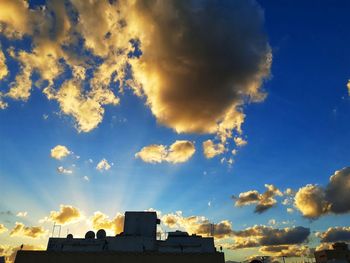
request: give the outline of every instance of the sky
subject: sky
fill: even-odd
[[[87,230],[104,228],[111,235],[122,231],[124,211],[155,210],[162,222],[158,230],[162,233],[178,229],[207,236],[210,232],[210,224],[215,224],[215,244],[224,248],[226,260],[240,261],[253,256],[265,255],[276,261],[282,257],[309,256],[315,248],[322,249],[337,241],[350,242],[350,140],[350,83],[348,17],[350,6],[349,1],[267,1],[263,0],[207,1],[107,1],[55,0],[39,1],[1,0],[0,6],[0,254],[12,258],[21,243],[28,249],[45,249],[49,235],[58,235],[58,229],[53,233],[53,224],[61,225],[61,237],[71,232],[75,237],[83,236]]]

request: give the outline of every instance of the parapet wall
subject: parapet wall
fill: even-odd
[[[211,253],[144,253],[137,253],[105,252],[62,252],[40,251],[18,251],[16,258],[15,263],[75,263],[116,263],[114,262],[123,263],[170,263],[225,263],[224,254],[219,252]]]

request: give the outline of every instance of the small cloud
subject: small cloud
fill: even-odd
[[[14,228],[11,231],[9,235],[12,236],[20,236],[25,237],[36,238],[47,234],[47,230],[46,230],[39,226],[28,227],[26,226],[22,223],[16,222],[16,224]]]
[[[242,147],[246,145],[248,142],[241,137],[234,137],[234,141],[235,143],[238,147]]]
[[[103,159],[97,164],[96,169],[100,171],[106,170],[104,171],[106,171],[110,169],[111,167],[111,166],[106,159]]]
[[[274,219],[270,219],[268,222],[269,225],[276,225],[276,220]]]
[[[88,176],[84,176],[83,179],[88,182],[90,181],[90,180]]]
[[[93,228],[97,230],[98,229],[113,230],[115,234],[118,234],[123,231],[124,221],[124,215],[118,213],[113,219],[109,219],[109,217],[101,212],[97,211],[97,213],[96,211],[91,219],[91,220]]]
[[[18,212],[16,216],[19,217],[26,217],[28,213],[27,211],[22,211],[24,212]]]
[[[211,201],[208,202],[208,207],[211,207],[212,203],[211,205]]]
[[[157,145],[155,144],[144,147],[139,152],[135,154],[135,157],[141,159],[145,162],[150,163],[158,163],[167,162],[175,164],[176,163],[182,163],[188,161],[192,157],[195,152],[195,147],[193,143],[189,141],[183,140],[178,140],[168,147],[161,145]]]
[[[0,215],[2,215],[13,216],[14,214],[9,210],[5,211],[0,211]]]
[[[223,143],[213,144],[215,143],[211,140],[208,140],[203,142],[203,148],[204,154],[207,159],[210,159],[225,152],[226,149]]]
[[[42,116],[44,120],[47,120],[49,117],[49,115],[45,114],[42,115]]]
[[[59,166],[57,169],[57,172],[61,174],[65,174],[69,175],[73,173],[73,171],[69,169],[64,168],[63,166]]]
[[[287,212],[291,214],[292,213],[294,212],[294,209],[292,208],[287,208]]]
[[[9,230],[2,224],[0,224],[0,234],[4,233],[5,232]]]
[[[56,159],[59,160],[63,159],[64,158],[70,154],[71,153],[66,146],[60,145],[55,146],[52,150],[51,148],[51,157]]]
[[[83,217],[80,211],[76,208],[70,205],[60,205],[60,211],[51,211],[49,217],[46,219],[48,220],[62,225],[75,222],[79,220]]]
[[[208,219],[203,216],[194,216],[196,215],[186,217],[182,215],[182,211],[177,211],[176,213],[172,213],[166,214],[161,217],[161,222],[166,226],[173,229],[183,229],[191,234],[194,233],[201,235],[207,235],[212,233],[216,239],[222,239],[227,238],[231,236],[233,232],[232,228],[232,224],[228,220],[224,220],[216,224],[211,223]]]
[[[264,184],[267,189],[264,193],[260,194],[257,190],[251,190],[246,192],[240,193],[238,197],[233,196],[232,198],[235,200],[235,206],[239,207],[254,204],[256,204],[255,211],[255,213],[262,213],[269,209],[273,207],[277,204],[277,199],[276,201],[275,196],[281,196],[283,195],[281,191],[276,187],[274,185]]]

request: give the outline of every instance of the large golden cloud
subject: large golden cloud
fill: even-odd
[[[350,212],[350,167],[346,167],[342,169],[337,171],[331,176],[328,184],[324,188],[316,185],[307,185],[299,189],[295,196],[295,204],[296,208],[300,210],[303,216],[313,219],[315,219],[326,214],[332,213],[335,214],[342,214]]]
[[[232,132],[242,133],[241,127],[245,117],[242,106],[247,103],[262,101],[266,95],[261,88],[263,80],[269,77],[272,57],[266,34],[263,29],[263,12],[255,0],[224,1],[217,4],[208,0],[198,1],[182,0],[170,1],[154,0],[90,1],[76,0],[66,1],[54,0],[48,1],[45,8],[30,9],[27,2],[19,0],[3,0],[0,4],[0,32],[8,38],[21,38],[28,35],[32,40],[32,50],[16,50],[12,48],[5,51],[18,62],[18,74],[8,90],[0,94],[1,109],[7,107],[6,99],[28,100],[34,87],[40,87],[48,98],[57,102],[62,113],[74,117],[76,129],[81,132],[88,132],[94,129],[102,122],[106,105],[119,105],[119,99],[116,93],[130,87],[137,96],[145,98],[146,104],[151,110],[158,122],[180,133],[205,133],[216,134],[221,147],[226,147],[227,139],[233,136]],[[32,84],[32,75],[35,71],[40,74],[40,80]],[[62,76],[66,79],[63,83],[59,80]],[[243,141],[235,140],[241,146]]]

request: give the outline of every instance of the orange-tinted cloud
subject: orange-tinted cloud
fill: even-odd
[[[263,11],[255,1],[238,0],[228,1],[221,5],[214,5],[212,1],[163,1],[159,0],[113,1],[106,0],[85,2],[74,0],[67,2],[56,0],[48,1],[45,8],[30,9],[27,2],[19,0],[5,0],[0,3],[0,15],[1,33],[8,38],[21,38],[28,35],[32,40],[32,51],[9,48],[9,55],[18,62],[18,73],[7,91],[0,95],[0,108],[7,108],[7,98],[25,101],[30,97],[34,86],[41,88],[48,99],[56,101],[62,113],[73,117],[78,132],[88,132],[96,128],[102,122],[106,105],[117,105],[121,102],[117,94],[130,87],[138,97],[143,98],[158,122],[180,133],[208,133],[217,135],[220,144],[227,148],[227,140],[233,137],[233,133],[242,134],[241,127],[244,121],[243,107],[246,103],[263,101],[266,95],[262,88],[263,81],[269,77],[272,57],[266,34],[263,28]],[[55,81],[62,76],[67,68],[70,74],[62,84],[54,85]],[[33,84],[31,77],[35,71],[39,76],[39,80]],[[86,71],[91,71],[93,76],[90,80],[87,77]],[[72,9],[79,19],[71,18]],[[133,54],[140,48],[139,56]],[[99,57],[99,63],[93,57]],[[243,141],[237,141],[242,145]]]
[[[303,215],[308,218],[315,219],[323,215],[331,213],[336,214],[342,214],[350,212],[350,194],[349,196],[350,188],[350,166],[342,169],[335,172],[330,178],[329,182],[325,188],[315,185],[307,185],[299,189],[295,196],[295,207],[300,210]]]
[[[124,215],[121,214],[117,214],[114,218],[110,219],[109,218],[109,217],[101,212],[97,211],[97,213],[96,211],[91,219],[91,220],[93,228],[97,230],[102,229],[108,230],[112,230],[115,234],[119,234],[123,231],[124,223]]]
[[[60,205],[60,211],[51,211],[49,216],[48,219],[49,220],[57,223],[62,225],[78,221],[79,220],[82,218],[82,215],[80,211],[76,208],[70,205]]]
[[[22,248],[19,246],[14,246],[0,245],[0,256],[3,256],[7,258],[7,263],[13,263],[14,261],[18,250],[19,250]],[[42,246],[34,245],[24,244],[22,249],[24,250],[44,250],[46,249]]]
[[[18,236],[36,238],[47,234],[47,231],[43,228],[39,226],[35,226],[29,227],[25,226],[23,223],[17,222],[16,223],[15,227],[11,230],[9,235],[12,236]]]

